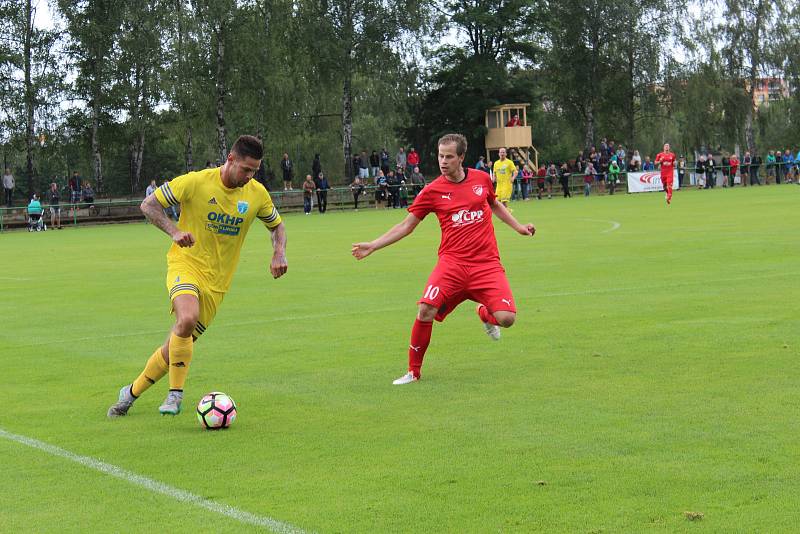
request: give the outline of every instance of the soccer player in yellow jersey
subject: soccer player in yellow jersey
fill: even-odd
[[[493,164],[493,170],[496,181],[496,195],[498,200],[507,208],[512,194],[513,182],[517,178],[518,170],[512,161],[506,157],[507,155],[505,148],[499,148],[499,159]]]
[[[192,356],[194,342],[209,326],[230,284],[239,259],[242,244],[250,226],[257,219],[261,220],[272,233],[273,254],[270,266],[272,277],[278,278],[287,272],[285,228],[267,190],[252,178],[259,167],[263,154],[261,142],[253,136],[242,136],[235,142],[223,166],[188,173],[160,186],[142,202],[141,209],[149,221],[172,238],[173,243],[167,255],[168,265],[166,283],[176,320],[165,343],[157,348],[148,360],[142,373],[131,383],[120,390],[118,402],[109,408],[108,417],[125,416],[135,400],[154,383],[168,373],[169,393],[159,409],[160,413],[176,415],[180,412],[184,386]],[[165,215],[164,208],[180,204],[182,210],[177,225]]]

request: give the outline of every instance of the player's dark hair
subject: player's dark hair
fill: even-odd
[[[462,156],[466,153],[467,149],[467,140],[463,135],[459,134],[447,134],[440,138],[437,144],[437,147],[446,144],[456,144],[456,152],[458,156]]]
[[[257,160],[261,160],[263,157],[263,146],[261,142],[257,137],[249,135],[242,135],[235,142],[231,150],[232,152],[241,157],[250,157]]]

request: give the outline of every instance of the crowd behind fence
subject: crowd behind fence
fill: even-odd
[[[733,187],[744,185],[800,184],[800,162],[753,165],[718,165],[707,160],[686,161],[686,165],[677,171],[681,187],[701,187],[706,189],[718,187]],[[382,186],[367,185],[335,187],[328,189],[327,203],[330,208],[338,210],[363,208],[380,209],[401,209],[411,204],[419,189],[411,185],[390,184]],[[62,226],[71,226],[145,220],[140,208],[141,199],[98,199],[88,202],[61,204],[54,209],[60,209]],[[565,183],[565,191],[574,192],[585,191],[587,183],[585,174],[573,161],[565,169],[559,168],[556,176],[529,175],[524,181],[521,176],[515,183],[512,200],[528,199],[541,192],[543,183],[546,194],[555,193],[553,188]],[[304,210],[303,191],[298,189],[287,191],[270,191],[271,196],[277,209],[283,213],[298,212]],[[0,232],[13,228],[24,228],[28,226],[27,206],[0,207]],[[608,170],[599,170],[591,175],[593,182],[607,182],[609,178]],[[45,202],[42,206],[44,222],[50,227],[52,206]],[[629,171],[621,170],[617,176],[621,192]],[[316,196],[312,196],[311,205],[316,209]],[[597,186],[593,194],[605,192]]]

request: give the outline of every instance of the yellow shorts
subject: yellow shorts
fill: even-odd
[[[495,194],[499,202],[507,202],[510,200],[512,193],[512,183],[497,183]]]
[[[199,338],[214,319],[218,308],[222,304],[225,293],[208,290],[200,277],[195,274],[192,270],[181,264],[168,264],[166,283],[171,302],[179,295],[190,294],[198,297],[200,308],[199,318],[193,334],[194,338]]]

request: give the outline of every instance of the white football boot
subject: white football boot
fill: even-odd
[[[419,378],[414,376],[413,372],[410,371],[405,374],[399,378],[393,381],[393,385],[403,385],[411,383],[419,380]]]
[[[495,325],[485,322],[483,322],[484,328],[486,333],[491,339],[495,341],[499,341],[501,337],[501,330],[499,326]]]

